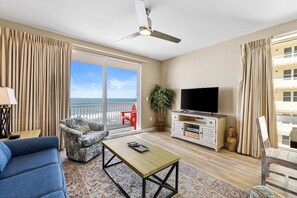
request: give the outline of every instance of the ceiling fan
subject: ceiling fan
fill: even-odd
[[[144,3],[143,0],[135,0],[135,5],[138,19],[139,25],[139,31],[133,34],[128,36],[121,39],[116,42],[117,44],[125,40],[131,39],[138,36],[150,36],[161,39],[176,43],[178,43],[182,40],[180,39],[169,35],[152,29],[152,23],[150,17],[149,19],[150,9],[146,8]]]

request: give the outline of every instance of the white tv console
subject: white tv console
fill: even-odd
[[[199,113],[191,112],[173,111],[172,114],[172,126],[171,137],[179,138],[185,140],[215,149],[217,153],[224,145],[225,134],[226,116],[224,115],[215,114]]]

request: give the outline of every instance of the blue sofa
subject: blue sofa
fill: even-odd
[[[5,167],[3,171],[0,175],[0,197],[10,198],[14,197],[29,198],[39,197],[48,198],[61,198],[67,197],[66,190],[66,185],[63,171],[58,149],[58,137],[41,137],[35,138],[5,141],[5,143],[11,151],[12,157]]]

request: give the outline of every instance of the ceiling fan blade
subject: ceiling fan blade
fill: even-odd
[[[157,31],[153,30],[155,31],[152,31],[151,35],[149,35],[160,39],[161,39],[169,41],[176,43],[178,43],[182,40],[181,39],[171,36],[161,32]]]
[[[117,41],[116,40],[116,44],[118,44],[126,40],[128,40],[136,37],[140,35],[137,31],[136,33],[132,34],[121,39]]]
[[[137,16],[140,28],[141,27],[149,27],[148,17],[146,13],[146,10],[145,5],[143,1],[144,0],[135,0],[135,4]]]

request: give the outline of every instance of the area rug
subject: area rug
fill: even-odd
[[[81,163],[65,160],[63,164],[67,186],[67,192],[69,197],[98,198],[123,198],[124,196],[118,188],[102,169],[102,157],[101,155],[87,163]],[[178,198],[227,198],[248,197],[247,193],[229,184],[206,173],[180,160],[179,167],[179,193],[173,197]],[[108,171],[113,177],[126,191],[131,198],[141,197],[141,186],[142,182],[141,178],[123,163],[118,164],[118,165],[108,168]],[[158,186],[147,180],[146,197],[151,198],[157,190]],[[162,198],[169,194],[169,191],[163,188],[158,197]],[[174,170],[168,181],[168,183],[174,186],[175,176]],[[158,174],[163,179],[168,172],[169,171],[166,169]],[[110,154],[106,153],[107,160]]]

